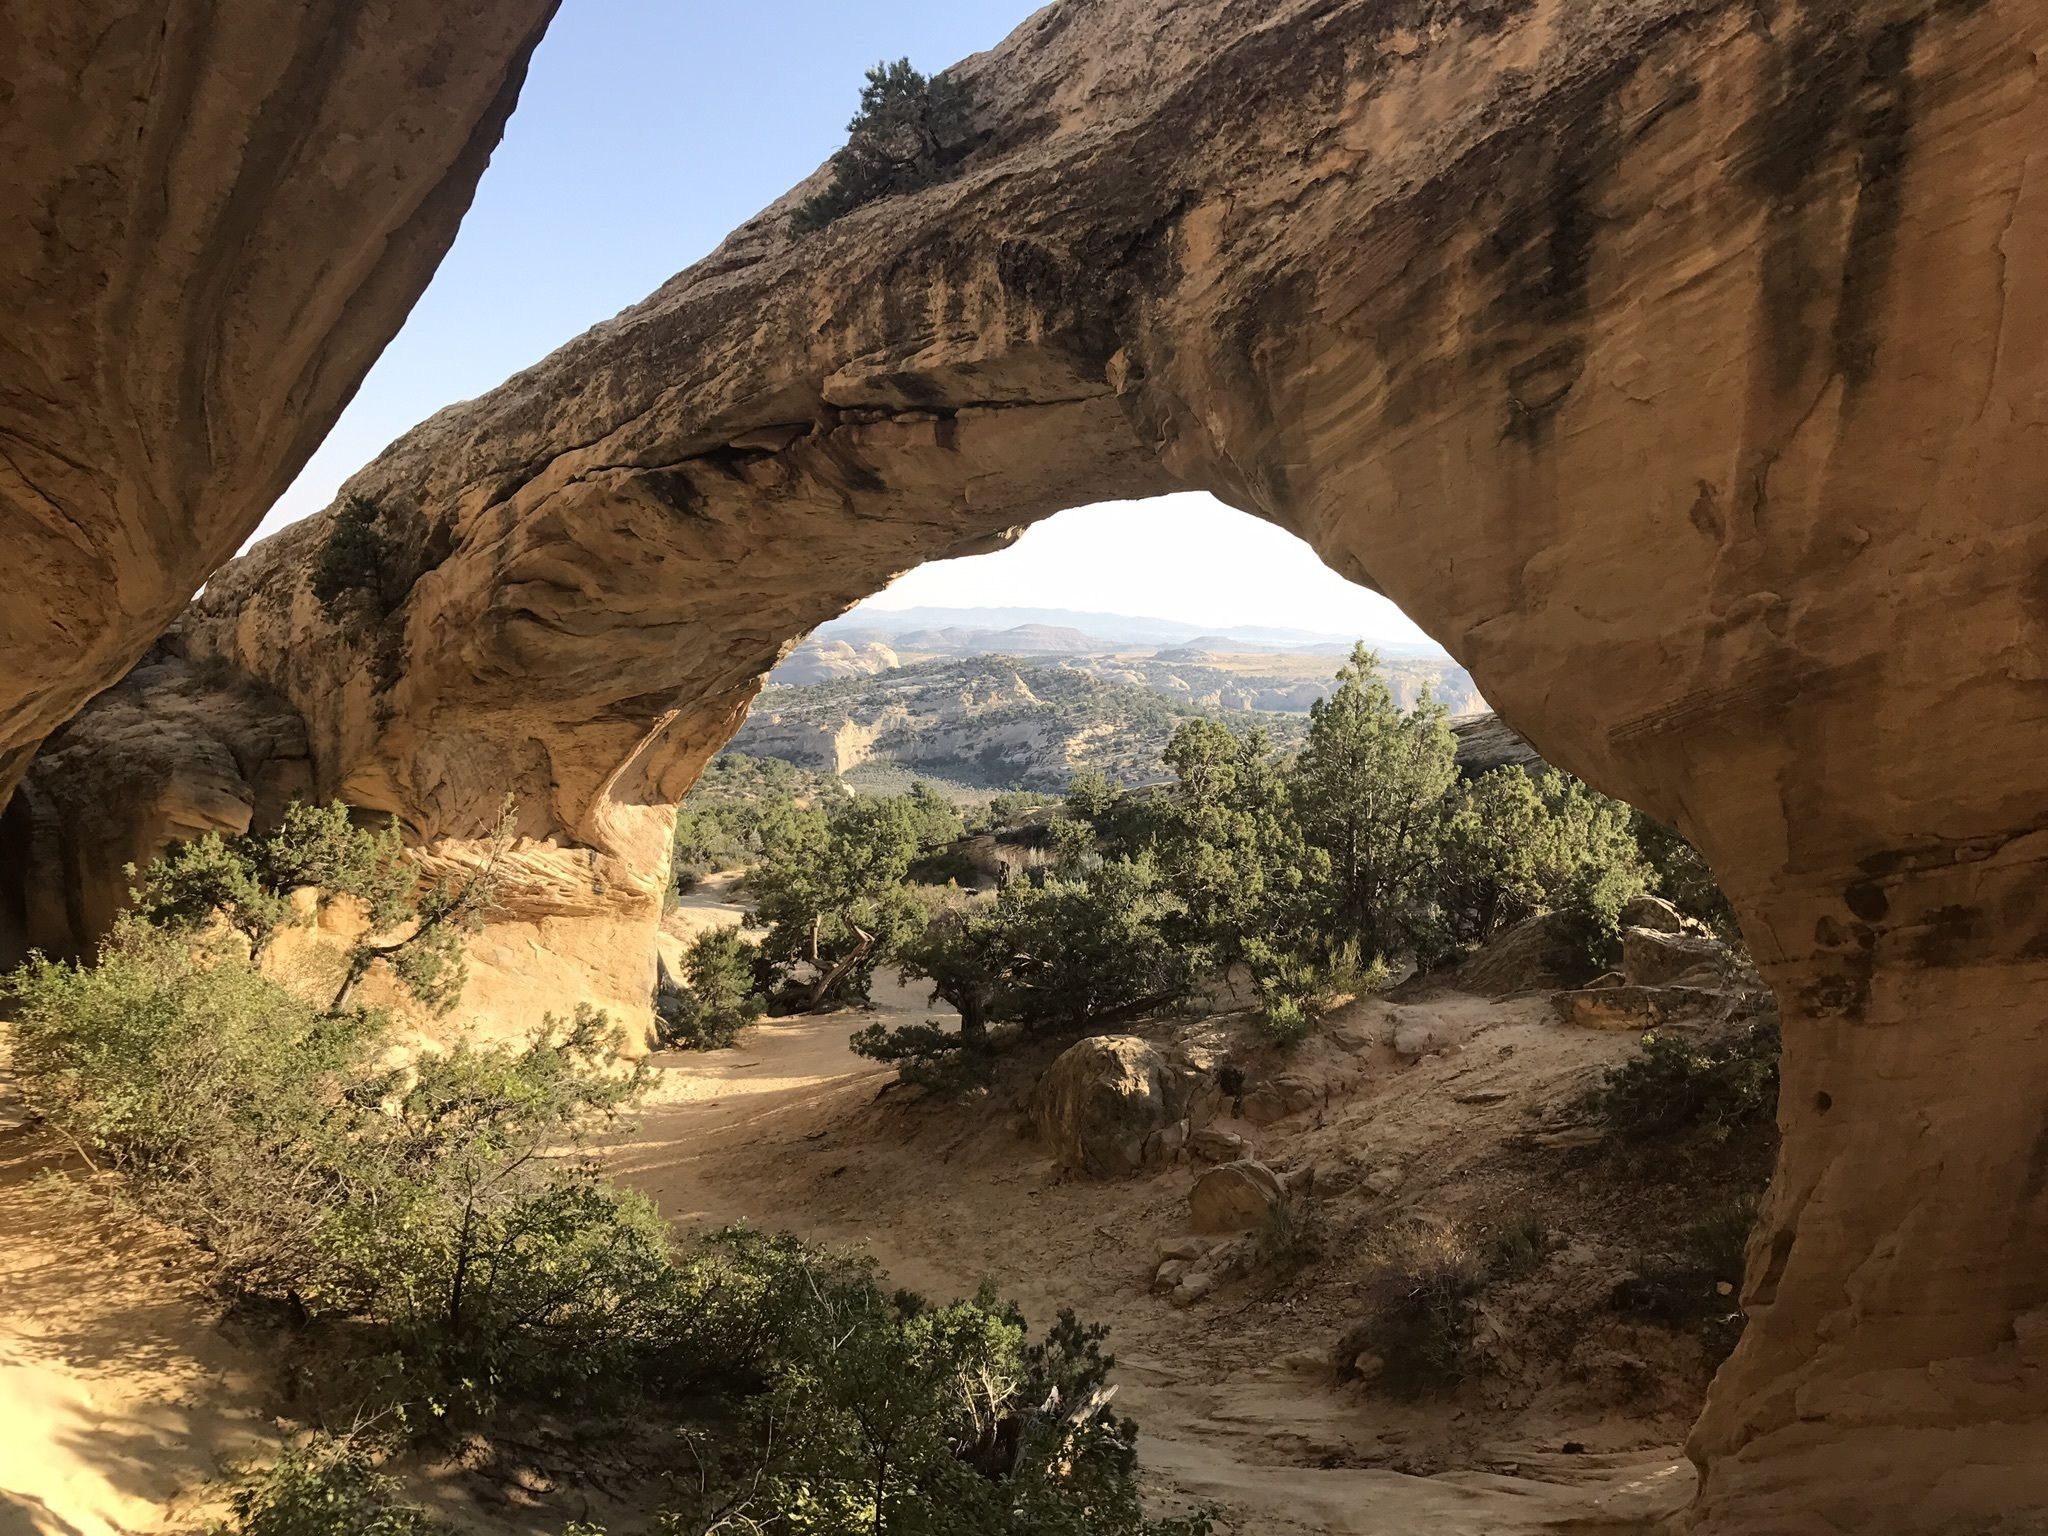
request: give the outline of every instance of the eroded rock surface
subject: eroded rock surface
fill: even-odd
[[[306,589],[326,525],[293,528],[214,579],[187,623],[193,653],[254,677],[298,708],[317,779],[459,851],[512,788],[550,886],[649,925],[670,807],[791,639],[922,560],[992,546],[1017,526],[1072,504],[1199,485],[1307,537],[1337,570],[1382,588],[1445,644],[1541,755],[1676,826],[1711,859],[1785,1008],[1784,1156],[1750,1264],[1750,1326],[1697,1431],[1701,1527],[1720,1532],[1957,1531],[2048,1511],[2047,1188],[2040,1151],[2048,1092],[2048,897],[2039,759],[2048,702],[2048,163],[2048,13],[2034,0],[1414,0],[1066,0],[964,71],[978,96],[976,147],[959,179],[791,242],[782,204],[649,299],[486,396],[437,415],[355,478],[392,542],[385,592],[331,620]]]
[[[19,0],[0,26],[0,272],[0,540],[9,560],[9,593],[0,607],[0,803],[42,738],[132,666],[210,572],[240,544],[321,440],[438,265],[516,98],[529,55],[559,0],[497,0],[420,6],[233,0],[197,5],[158,0]]]

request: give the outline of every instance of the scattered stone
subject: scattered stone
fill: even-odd
[[[1160,1291],[1170,1291],[1177,1287],[1188,1270],[1188,1261],[1181,1259],[1168,1259],[1161,1263],[1155,1272],[1153,1283],[1154,1289]]]
[[[1184,1307],[1192,1304],[1213,1292],[1219,1283],[1215,1274],[1201,1270],[1184,1278],[1171,1294],[1170,1299],[1174,1305]]]
[[[1181,1119],[1185,1105],[1179,1101],[1180,1078],[1149,1043],[1134,1036],[1106,1036],[1082,1040],[1061,1054],[1040,1078],[1031,1105],[1033,1123],[1062,1166],[1101,1178],[1131,1174],[1144,1164],[1147,1142],[1153,1134]]]
[[[1253,1144],[1244,1136],[1209,1125],[1193,1132],[1187,1140],[1187,1150],[1192,1157],[1213,1164],[1223,1163],[1247,1159],[1253,1156]]]
[[[1392,1039],[1394,1051],[1406,1061],[1413,1062],[1428,1056],[1460,1049],[1469,1037],[1469,1029],[1442,1018],[1414,1017],[1402,1019],[1396,1026]]]
[[[1213,1245],[1211,1240],[1197,1236],[1186,1236],[1162,1241],[1158,1247],[1163,1260],[1177,1259],[1187,1261],[1198,1259],[1210,1251]]]
[[[1271,1209],[1286,1198],[1278,1176],[1266,1165],[1249,1159],[1212,1167],[1197,1180],[1190,1193],[1190,1210],[1196,1230],[1206,1232],[1242,1231],[1263,1226]]]

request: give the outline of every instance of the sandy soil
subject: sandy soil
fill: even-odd
[[[1272,1124],[1229,1122],[1283,1171],[1401,1171],[1395,1193],[1318,1199],[1326,1256],[1282,1285],[1250,1279],[1182,1311],[1151,1290],[1160,1241],[1184,1230],[1189,1167],[1108,1183],[1061,1178],[1022,1121],[1022,1094],[1041,1062],[1025,1051],[978,1106],[921,1102],[846,1044],[871,1017],[944,1019],[918,991],[879,983],[876,1012],[763,1023],[734,1051],[654,1057],[659,1086],[635,1127],[608,1150],[614,1170],[686,1227],[743,1220],[869,1251],[899,1284],[950,1297],[991,1279],[1041,1324],[1064,1305],[1112,1325],[1123,1408],[1141,1421],[1147,1484],[1164,1504],[1214,1504],[1239,1536],[1521,1536],[1528,1532],[1653,1531],[1691,1495],[1691,1473],[1674,1448],[1696,1402],[1696,1385],[1625,1404],[1592,1366],[1606,1358],[1661,1359],[1613,1330],[1574,1343],[1581,1372],[1531,1368],[1444,1403],[1406,1407],[1338,1385],[1324,1362],[1357,1306],[1355,1250],[1361,1235],[1403,1209],[1463,1210],[1478,1219],[1584,1195],[1545,1172],[1527,1142],[1569,1087],[1631,1047],[1627,1039],[1560,1029],[1539,1004],[1442,997],[1410,1006],[1364,1003],[1330,1035],[1277,1064],[1326,1084],[1318,1107]],[[267,1358],[224,1327],[180,1249],[94,1212],[43,1173],[80,1168],[61,1141],[12,1117],[0,1062],[0,1206],[9,1240],[0,1251],[0,1536],[129,1536],[188,1528],[222,1473],[272,1440]],[[698,928],[740,920],[714,882],[671,915],[664,944],[676,950]],[[1390,1017],[1430,1023],[1458,1046],[1413,1062],[1376,1043]],[[547,1530],[549,1518],[476,1508],[467,1483],[440,1501],[496,1532]],[[1605,1284],[1599,1257],[1579,1244],[1555,1260],[1559,1290]],[[1221,1023],[1161,1027],[1186,1049],[1240,1050]],[[1510,1337],[1536,1328],[1527,1314],[1502,1321]]]
[[[917,992],[878,984],[875,1011],[764,1023],[733,1051],[654,1056],[660,1082],[635,1131],[610,1149],[613,1169],[686,1227],[744,1221],[870,1252],[897,1282],[933,1295],[963,1295],[988,1278],[1042,1322],[1064,1305],[1112,1325],[1123,1407],[1141,1422],[1148,1483],[1164,1502],[1218,1505],[1241,1536],[1514,1536],[1533,1531],[1651,1531],[1690,1497],[1693,1476],[1674,1445],[1696,1403],[1690,1397],[1617,1415],[1593,1392],[1544,1380],[1500,1402],[1411,1407],[1370,1403],[1336,1383],[1324,1360],[1350,1312],[1342,1254],[1299,1286],[1270,1290],[1251,1282],[1180,1312],[1150,1289],[1160,1239],[1184,1230],[1187,1167],[1111,1184],[1062,1178],[1023,1126],[1015,1084],[974,1107],[922,1103],[891,1086],[892,1073],[850,1053],[847,1036],[875,1017],[944,1019]],[[1615,1057],[1629,1042],[1559,1028],[1540,1005],[1448,997],[1424,1005],[1465,1047],[1411,1067],[1384,1050],[1348,1061],[1332,1048],[1310,1062],[1346,1086],[1317,1111],[1266,1127],[1234,1122],[1278,1166],[1408,1163],[1448,1186],[1468,1179],[1495,1201],[1515,1202],[1513,1180],[1499,1177],[1503,1136],[1474,1132],[1475,1115],[1518,1133],[1530,1083],[1554,1084]],[[726,921],[712,892],[680,923]]]
[[[42,1177],[53,1170],[78,1171],[78,1159],[48,1132],[23,1124],[0,1082],[0,1204],[8,1237],[0,1255],[0,1536],[118,1536],[159,1529],[187,1512],[227,1462],[252,1453],[269,1427],[258,1414],[260,1364],[219,1331],[183,1249],[92,1212],[67,1184]]]

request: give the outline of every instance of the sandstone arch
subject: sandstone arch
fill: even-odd
[[[862,212],[797,245],[773,209],[697,268],[485,398],[442,412],[351,483],[384,511],[403,595],[328,619],[305,590],[323,525],[295,528],[221,574],[181,626],[184,652],[255,678],[297,709],[318,784],[396,811],[449,858],[511,785],[527,807],[531,912],[579,922],[644,923],[668,805],[727,732],[783,643],[920,559],[967,549],[1072,502],[1196,485],[1304,534],[1338,570],[1381,587],[1448,646],[1544,754],[1679,825],[1712,858],[1786,1007],[1785,1151],[1748,1277],[1752,1323],[1693,1440],[1706,1472],[1695,1521],[1713,1532],[1963,1531],[2048,1517],[2048,1011],[2041,752],[2048,571],[2048,15],[2032,0],[1746,0],[1064,3],[970,66],[983,138],[960,181]]]
[[[397,8],[354,0],[226,0],[108,5],[19,1],[0,23],[0,301],[0,545],[9,555],[10,588],[0,613],[0,805],[42,738],[132,666],[210,572],[239,546],[324,436],[441,261],[520,90],[528,57],[560,0]]]

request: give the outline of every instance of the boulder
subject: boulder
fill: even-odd
[[[1702,936],[1643,927],[1630,927],[1623,931],[1623,977],[1629,985],[1639,987],[1662,987],[1696,974],[1710,984],[1723,978],[1728,962],[1728,950],[1718,942]]]
[[[1302,1074],[1285,1074],[1260,1083],[1246,1092],[1241,1103],[1244,1118],[1256,1125],[1269,1124],[1291,1115],[1304,1112],[1323,1102],[1325,1095],[1323,1084]]]
[[[1212,1164],[1221,1164],[1250,1158],[1253,1154],[1253,1144],[1244,1136],[1209,1125],[1195,1132],[1188,1138],[1187,1149],[1190,1155],[1201,1161]]]
[[[1033,1095],[1031,1110],[1033,1123],[1061,1166],[1096,1177],[1116,1177],[1134,1172],[1144,1164],[1148,1139],[1182,1119],[1184,1094],[1180,1077],[1148,1042],[1134,1036],[1105,1036],[1082,1040],[1061,1054],[1042,1076]]]
[[[1273,1207],[1283,1202],[1286,1196],[1280,1179],[1268,1166],[1254,1160],[1243,1160],[1211,1168],[1197,1180],[1188,1198],[1194,1227],[1202,1232],[1234,1232],[1262,1227]]]
[[[1723,1001],[1722,993],[1694,987],[1647,987],[1626,985],[1559,992],[1552,997],[1553,1008],[1566,1023],[1586,1029],[1638,1032],[1711,1011]]]
[[[1413,1062],[1429,1055],[1441,1054],[1461,1048],[1471,1032],[1465,1025],[1445,1019],[1425,1016],[1404,1018],[1395,1025],[1392,1040],[1393,1049],[1403,1060]]]
[[[1624,905],[1619,913],[1619,921],[1624,928],[1644,928],[1664,933],[1679,934],[1688,931],[1688,924],[1675,905],[1665,899],[1645,893],[1634,898]]]
[[[1580,985],[1597,971],[1570,919],[1564,913],[1540,913],[1509,927],[1437,979],[1443,983],[1473,995],[1499,997]]]

